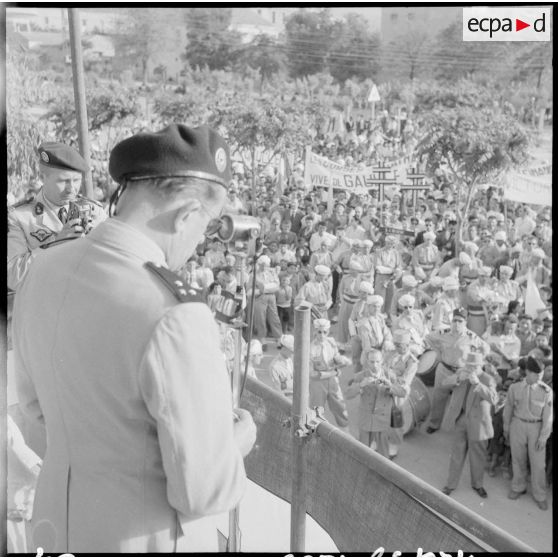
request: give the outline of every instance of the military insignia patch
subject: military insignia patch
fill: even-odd
[[[42,203],[38,202],[35,206],[34,211],[35,215],[42,215],[44,212],[44,207]]]
[[[42,243],[43,242],[54,234],[53,231],[46,229],[39,229],[35,231],[30,233],[30,234],[40,242]]]
[[[48,154],[44,151],[42,151],[40,155],[42,160],[46,163],[50,162],[49,161],[49,157]]]
[[[218,148],[215,154],[215,160],[216,166],[219,172],[223,172],[225,170],[227,163],[227,158],[225,150],[222,148]]]

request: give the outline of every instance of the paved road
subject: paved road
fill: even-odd
[[[549,510],[545,512],[538,509],[529,493],[516,501],[510,501],[507,497],[510,482],[499,476],[493,478],[486,476],[484,485],[489,497],[483,500],[470,488],[468,464],[466,464],[459,487],[451,494],[455,499],[491,522],[515,536],[540,552],[552,552],[552,494],[549,495]],[[407,435],[396,461],[399,465],[435,487],[440,489],[444,486],[447,474],[452,437],[449,433],[439,432],[429,435],[420,428]],[[271,386],[270,376],[267,368],[277,349],[273,343],[269,343],[260,369],[256,370],[259,380]],[[309,537],[307,551],[326,551],[322,546],[327,543],[327,539],[318,527],[313,533],[315,540]],[[356,423],[358,398],[348,401],[349,421],[350,434],[357,435]],[[341,384],[344,389],[353,373],[351,366],[344,370],[341,379]],[[252,497],[250,505],[257,503],[257,499]],[[332,416],[326,411],[326,415],[332,421]],[[288,512],[285,518],[288,524]],[[264,551],[262,547],[256,550]]]

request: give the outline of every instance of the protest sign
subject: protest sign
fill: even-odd
[[[504,197],[509,200],[522,203],[546,206],[552,206],[552,169],[551,164],[533,169],[528,169],[522,173],[518,172],[512,172],[508,174],[504,191]]]

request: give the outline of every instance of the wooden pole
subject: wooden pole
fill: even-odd
[[[89,168],[88,172],[84,173],[84,178],[82,186],[82,191],[85,196],[93,199],[94,198],[91,168],[90,145],[89,141],[87,113],[81,39],[81,32],[79,18],[79,10],[76,8],[68,8],[70,43],[73,85],[76,111],[76,118],[80,151]]]
[[[310,347],[311,337],[310,325],[311,315],[311,306],[303,304],[295,308],[295,332],[293,392],[292,421],[292,433],[293,437],[292,454],[292,481],[290,547],[291,552],[305,552],[306,516],[307,482],[306,468],[307,470],[306,439],[304,435],[309,402]]]

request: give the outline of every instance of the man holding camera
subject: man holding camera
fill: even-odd
[[[156,133],[142,132],[117,144],[110,155],[109,171],[119,186],[114,198],[115,216],[102,223],[88,235],[38,254],[16,299],[13,318],[19,401],[24,411],[46,424],[48,445],[37,489],[31,536],[32,548],[42,547],[47,553],[164,553],[217,551],[216,516],[236,506],[243,495],[246,481],[243,459],[255,442],[255,426],[249,412],[232,409],[230,384],[212,312],[176,273],[194,252],[210,221],[222,212],[230,179],[230,159],[227,143],[209,127],[194,128],[173,124]]]
[[[106,215],[101,205],[97,202],[83,197],[78,194],[82,178],[82,174],[88,170],[86,162],[76,150],[62,143],[48,142],[41,145],[39,149],[40,163],[40,175],[43,185],[36,197],[28,198],[11,208],[8,217],[8,287],[16,292],[38,250],[37,249],[56,241],[78,237],[87,232],[97,224],[105,219]]]

